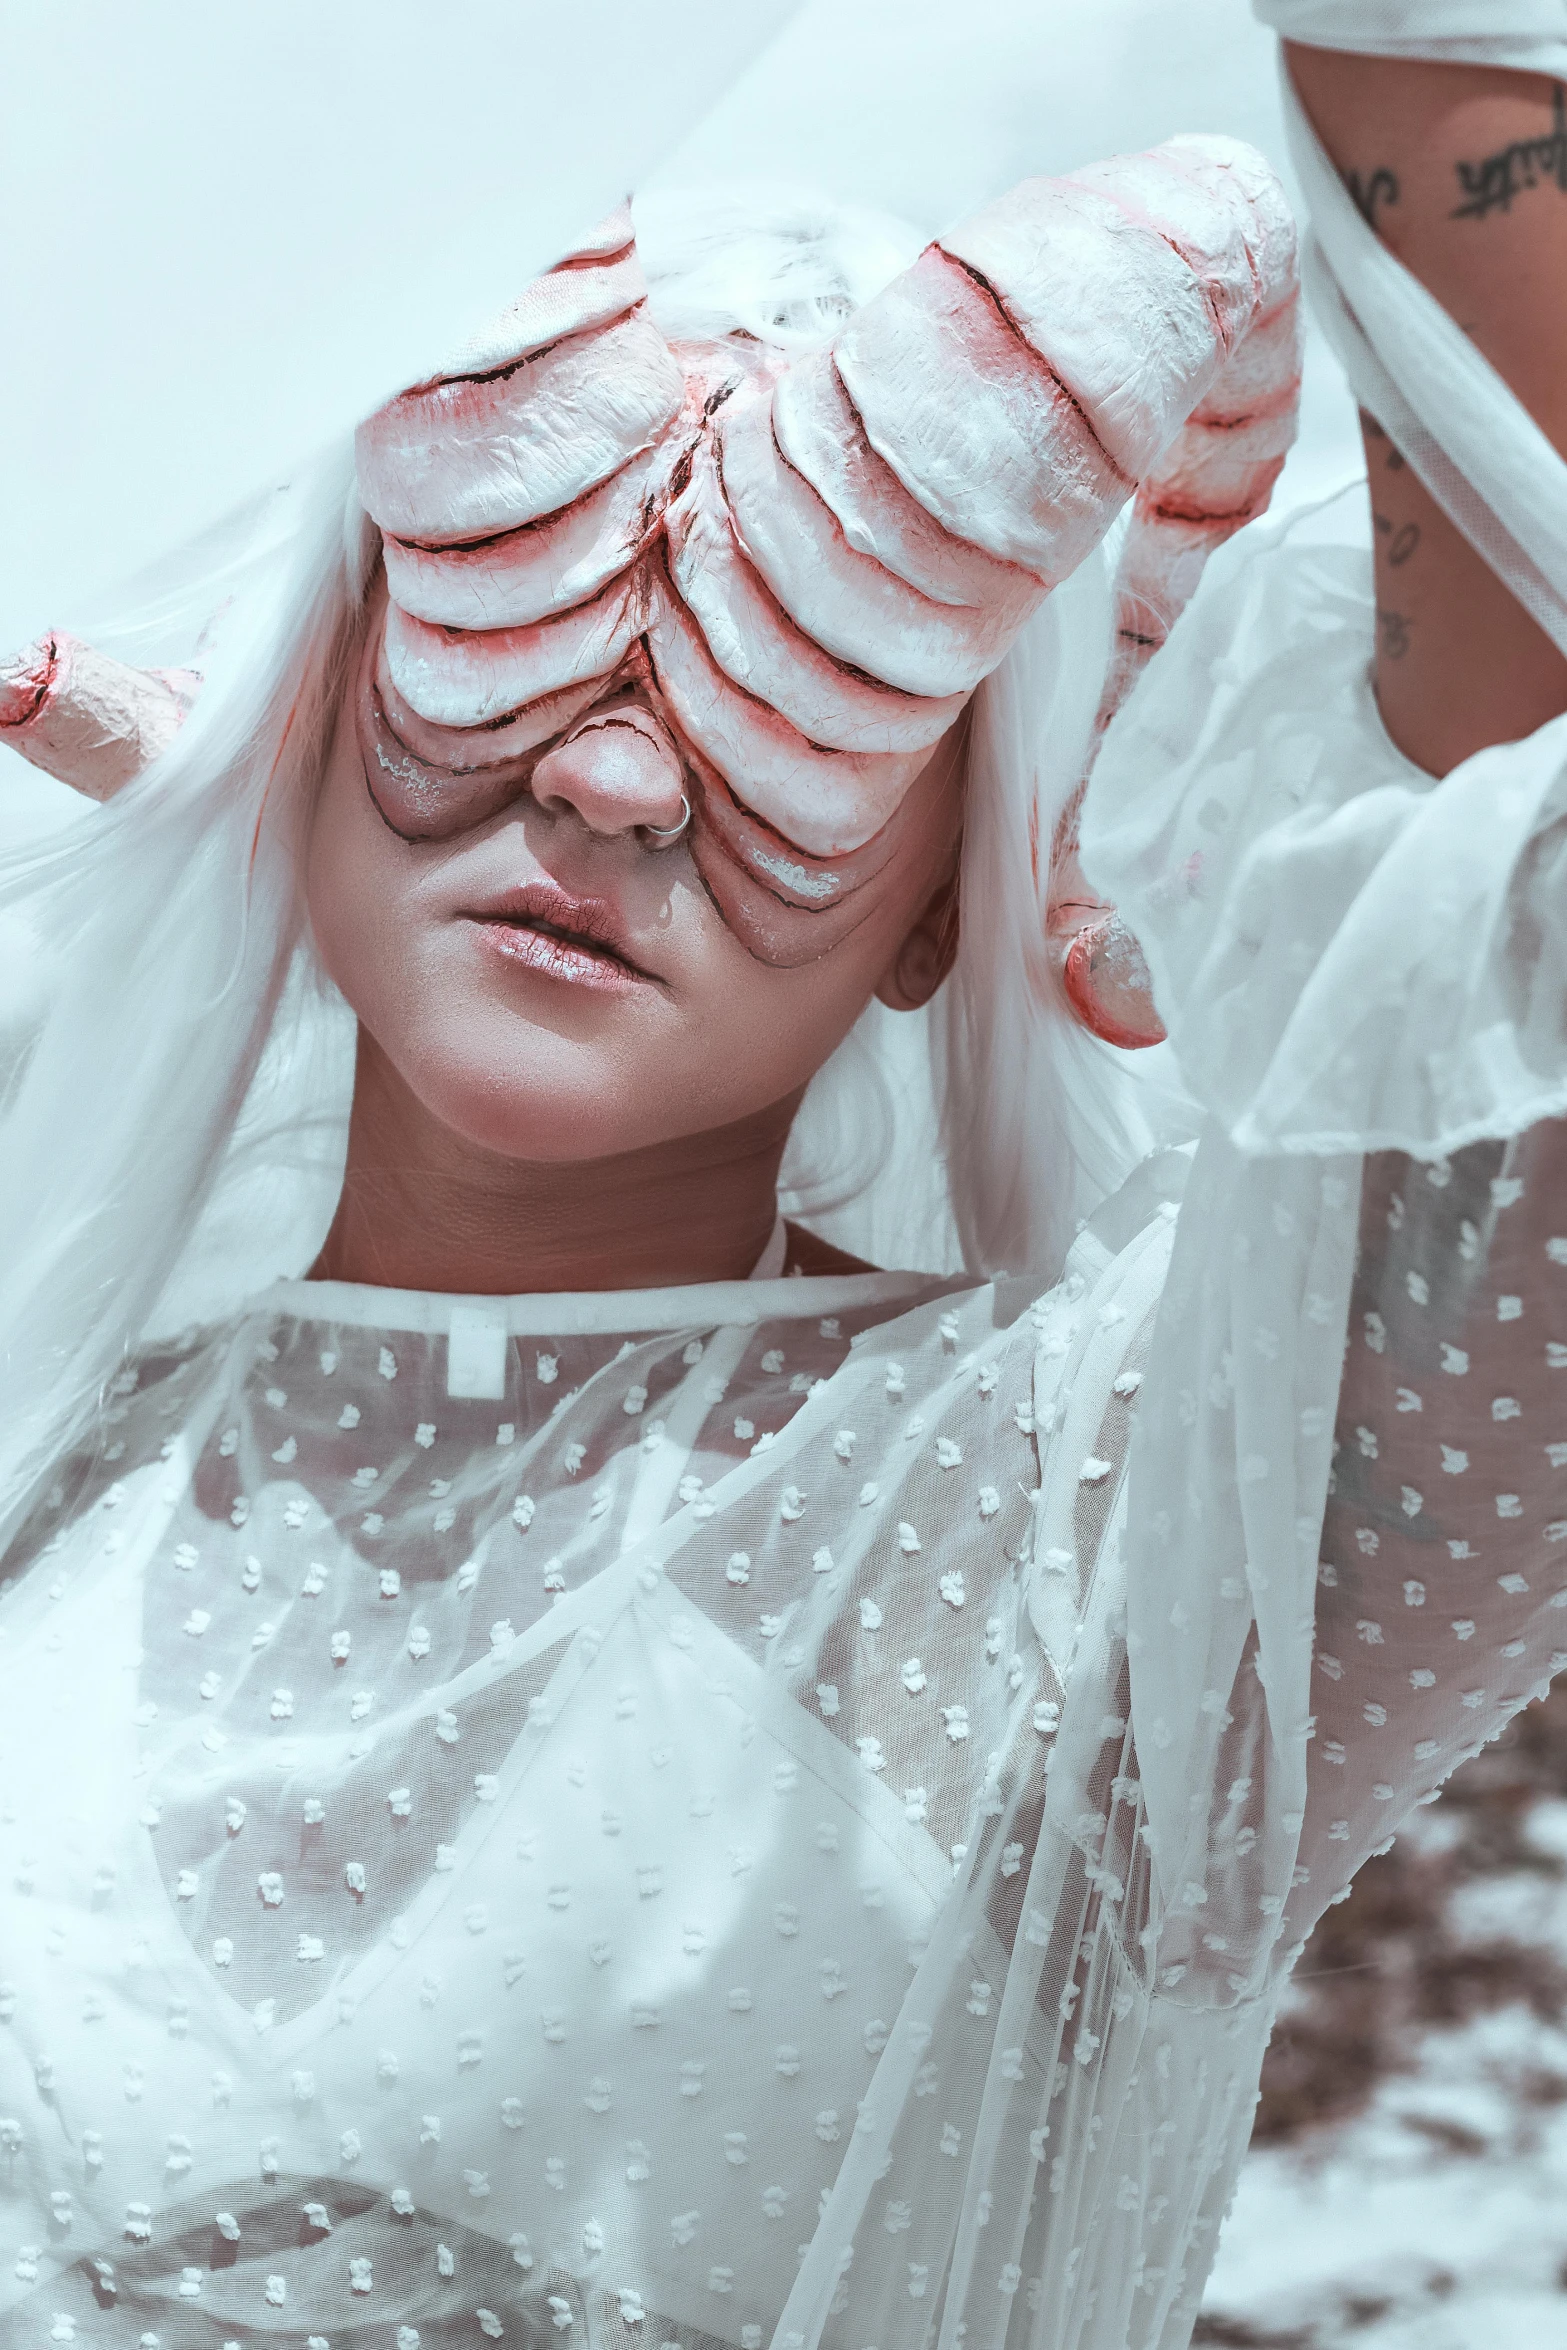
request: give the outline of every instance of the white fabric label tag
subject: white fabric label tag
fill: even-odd
[[[472,1304],[454,1305],[449,1324],[447,1389],[449,1396],[499,1401],[504,1396],[508,1336],[505,1312],[498,1308]]]

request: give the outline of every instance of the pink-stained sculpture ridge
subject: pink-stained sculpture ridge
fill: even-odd
[[[0,740],[43,771],[96,801],[108,798],[169,748],[199,690],[201,678],[191,670],[143,670],[112,659],[63,632],[53,632],[0,667]]]
[[[1264,508],[1293,435],[1299,382],[1294,228],[1273,174],[1254,152],[1226,139],[1182,139],[1055,180],[1030,181],[935,243],[820,350],[792,360],[738,343],[657,349],[624,215],[542,279],[480,348],[483,376],[455,371],[387,406],[359,434],[360,486],[387,545],[386,681],[436,732],[419,755],[457,780],[485,761],[472,730],[531,732],[527,713],[588,684],[620,685],[629,655],[690,759],[698,863],[734,859],[795,904],[840,905],[912,779],[1043,596],[1085,558],[1129,499],[1134,506],[1117,580],[1117,641],[1102,727],[1188,600],[1210,551]],[[1159,1035],[1135,941],[1081,881],[1073,800],[1053,843],[1049,928],[1066,996],[1080,1019],[1120,1044]],[[388,821],[421,835],[441,824],[441,795],[422,766],[417,812],[388,775],[383,747],[376,789]],[[577,404],[563,423],[556,384]]]

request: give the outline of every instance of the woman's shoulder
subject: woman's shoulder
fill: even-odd
[[[935,1355],[979,1351],[992,1360],[1035,1354],[1048,1327],[1053,1345],[1069,1323],[1074,1329],[1087,1309],[1116,1318],[1115,1299],[1128,1282],[1158,1291],[1164,1263],[1191,1162],[1192,1145],[1160,1148],[1139,1163],[1080,1226],[1062,1264],[1052,1267],[970,1274],[907,1276],[909,1286],[897,1294],[867,1294],[845,1321],[854,1353],[911,1355],[927,1343]],[[789,1275],[870,1276],[887,1285],[898,1281],[791,1224]],[[803,1314],[815,1311],[801,1294],[787,1301]]]

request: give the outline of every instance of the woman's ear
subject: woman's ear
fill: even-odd
[[[959,876],[955,869],[935,890],[875,988],[876,998],[895,1011],[919,1010],[932,999],[954,964],[959,941]]]

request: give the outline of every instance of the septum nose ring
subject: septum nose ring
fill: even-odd
[[[692,812],[687,794],[682,793],[682,813],[680,818],[672,827],[660,828],[643,823],[636,828],[647,839],[661,848],[672,845],[683,835],[690,823]]]

